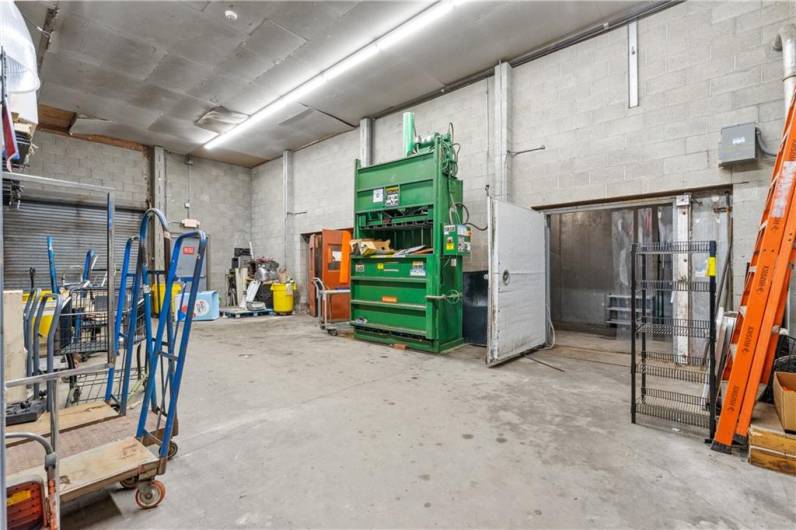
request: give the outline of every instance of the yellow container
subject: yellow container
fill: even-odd
[[[273,308],[276,313],[283,314],[291,314],[294,309],[294,300],[295,282],[292,280],[286,283],[274,283],[270,286],[273,293]]]
[[[160,309],[164,304],[166,291],[165,286],[165,282],[161,283],[153,283],[151,287],[153,295],[153,312],[155,315],[159,315]],[[171,295],[172,309],[176,306],[179,299],[179,294],[181,291],[181,286],[175,281],[172,286],[172,297]]]
[[[39,336],[43,337],[47,336],[52,323],[55,304],[55,300],[50,299],[45,306],[45,310],[42,316],[41,325],[39,331]],[[51,290],[42,290],[40,296],[40,301],[43,296],[51,293]],[[29,292],[23,292],[23,302],[27,302],[29,296]],[[31,322],[31,326],[35,326],[35,314]]]

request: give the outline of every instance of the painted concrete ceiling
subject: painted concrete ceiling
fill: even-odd
[[[322,89],[259,124],[252,132],[208,153],[200,147],[215,135],[195,122],[211,109],[221,107],[247,115],[429,6],[430,2],[360,1],[279,2],[22,2],[17,4],[31,24],[42,25],[46,7],[57,7],[52,36],[41,67],[40,103],[78,113],[71,132],[109,136],[248,165],[278,156],[284,149],[292,149],[353,128],[360,119],[443,88],[450,83],[599,22],[633,6],[627,2],[469,2],[402,43],[333,80]],[[238,15],[237,21],[227,21],[223,11],[232,8]],[[39,33],[31,29],[34,42],[39,42]]]

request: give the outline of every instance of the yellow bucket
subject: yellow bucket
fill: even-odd
[[[283,314],[291,314],[294,309],[294,298],[295,284],[294,280],[286,283],[274,283],[270,286],[273,293],[273,308],[276,313]]]
[[[166,291],[165,286],[165,282],[161,283],[155,283],[151,284],[151,287],[153,295],[153,312],[155,315],[159,315],[160,309],[164,304]],[[172,297],[171,295],[172,308],[176,306],[181,291],[181,287],[176,281],[172,286]]]
[[[52,299],[48,300],[43,314],[39,331],[39,336],[43,337],[47,336],[53,320],[53,313],[55,306],[55,300]],[[40,299],[46,295],[51,293],[51,290],[41,290]],[[29,296],[29,292],[23,292],[23,302],[27,302]],[[31,321],[31,326],[35,326],[35,314]]]

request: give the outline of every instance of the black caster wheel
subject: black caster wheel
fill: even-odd
[[[169,441],[169,446],[167,458],[170,460],[174,458],[177,455],[179,448],[177,443],[173,441]]]
[[[131,477],[120,481],[120,485],[125,489],[132,490],[130,489],[135,489],[138,483],[138,478],[136,477]]]

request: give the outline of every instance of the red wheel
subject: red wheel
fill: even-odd
[[[135,495],[135,500],[139,507],[143,509],[152,509],[159,505],[165,496],[166,492],[165,486],[159,480],[153,480],[150,482],[143,483],[139,485]]]

